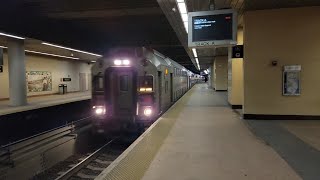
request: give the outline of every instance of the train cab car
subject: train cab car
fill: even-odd
[[[192,86],[191,79],[191,72],[189,72],[182,66],[170,59],[151,49],[147,49],[143,48],[121,48],[113,49],[105,56],[97,61],[92,68],[92,112],[94,116],[93,123],[96,132],[107,132],[118,131],[124,128],[133,128],[151,125],[160,114],[166,110],[186,92]]]

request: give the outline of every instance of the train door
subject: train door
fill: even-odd
[[[86,73],[80,73],[79,76],[79,87],[81,92],[87,91],[87,78]]]
[[[161,113],[162,109],[162,72],[160,71],[158,71],[158,83],[159,97],[159,110]]]
[[[135,95],[134,96],[133,85],[133,75],[132,71],[120,71],[116,73],[116,76],[118,76],[114,79],[117,79],[116,84],[116,92],[118,93],[115,99],[116,102],[114,102],[115,106],[115,110],[116,114],[127,115],[132,115],[134,111],[133,103]]]
[[[171,102],[174,102],[173,89],[173,73],[170,73],[170,92]]]

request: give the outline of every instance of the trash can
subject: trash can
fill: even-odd
[[[64,85],[63,84],[59,84],[59,94],[62,94],[60,95],[64,94]]]
[[[63,84],[63,94],[67,94],[67,84]]]

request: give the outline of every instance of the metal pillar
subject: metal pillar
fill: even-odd
[[[22,106],[27,104],[26,80],[26,71],[25,60],[24,41],[22,40],[15,39],[11,39],[9,40],[8,41],[8,50],[9,78],[9,89],[10,105],[13,106]]]

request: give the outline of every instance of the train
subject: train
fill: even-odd
[[[92,112],[94,117],[92,121],[94,132],[99,133],[104,133],[118,131],[126,129],[139,129],[150,125],[164,112],[189,90],[189,89],[199,81],[200,76],[188,70],[173,60],[165,56],[153,49],[142,47],[136,47],[132,48],[116,48],[112,49],[104,56],[96,61],[92,67]]]

